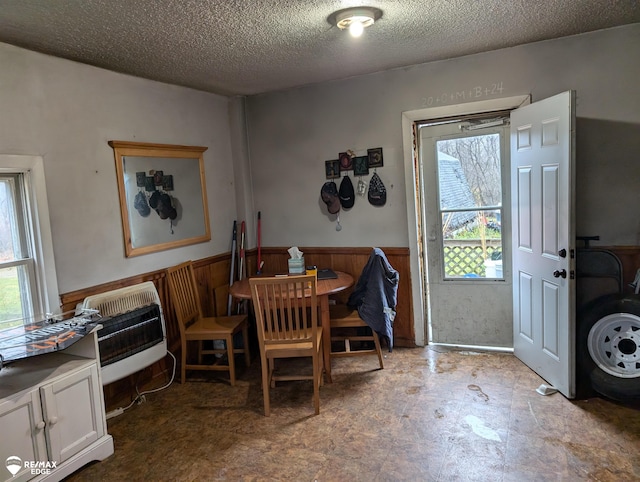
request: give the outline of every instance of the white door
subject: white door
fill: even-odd
[[[575,92],[569,91],[515,110],[511,113],[511,164],[513,286],[513,306],[514,352],[517,357],[568,398],[575,398],[575,245],[574,200]]]

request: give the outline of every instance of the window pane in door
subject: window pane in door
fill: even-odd
[[[444,268],[445,278],[503,278],[502,263],[502,236],[499,210],[485,211],[476,210],[463,212],[446,212],[442,213],[444,259]],[[456,229],[452,226],[460,226],[456,218],[463,214],[472,220],[465,223],[463,227]]]
[[[439,178],[440,188],[440,209],[451,209],[492,206],[501,206],[502,200],[500,134],[490,134],[442,140],[437,141]]]
[[[458,278],[478,278],[503,279],[502,260],[502,191],[501,150],[500,133],[488,134],[437,140],[439,202],[443,243],[444,279]]]

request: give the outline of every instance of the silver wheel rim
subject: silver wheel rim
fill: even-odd
[[[616,313],[601,318],[590,330],[587,343],[589,352],[594,362],[605,372],[618,378],[633,378],[640,377],[640,317],[629,313]]]

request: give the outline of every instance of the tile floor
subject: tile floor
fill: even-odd
[[[311,382],[289,382],[272,389],[272,416],[264,418],[258,358],[249,369],[241,368],[236,388],[221,380],[223,373],[191,374],[187,384],[174,383],[167,390],[146,395],[145,402],[108,421],[108,430],[114,436],[115,453],[105,461],[88,465],[69,477],[68,481],[206,481],[210,480],[373,481],[575,481],[579,480],[612,481],[640,480],[640,409],[595,398],[571,402],[558,393],[543,397],[534,390],[544,381],[512,355],[448,350],[438,346],[414,349],[397,348],[386,356],[384,370],[378,370],[376,357],[341,358],[333,361],[334,383],[321,387],[321,415],[313,416]]]

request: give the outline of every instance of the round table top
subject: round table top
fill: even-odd
[[[346,289],[353,285],[354,281],[353,277],[349,273],[334,270],[337,276],[335,279],[328,279],[318,280],[317,285],[317,295],[322,296],[337,293]],[[251,293],[249,283],[249,278],[244,278],[244,279],[236,281],[231,286],[229,292],[233,297],[241,299],[251,299]],[[266,276],[275,276],[272,274],[264,274],[260,275],[251,276],[251,277]]]

